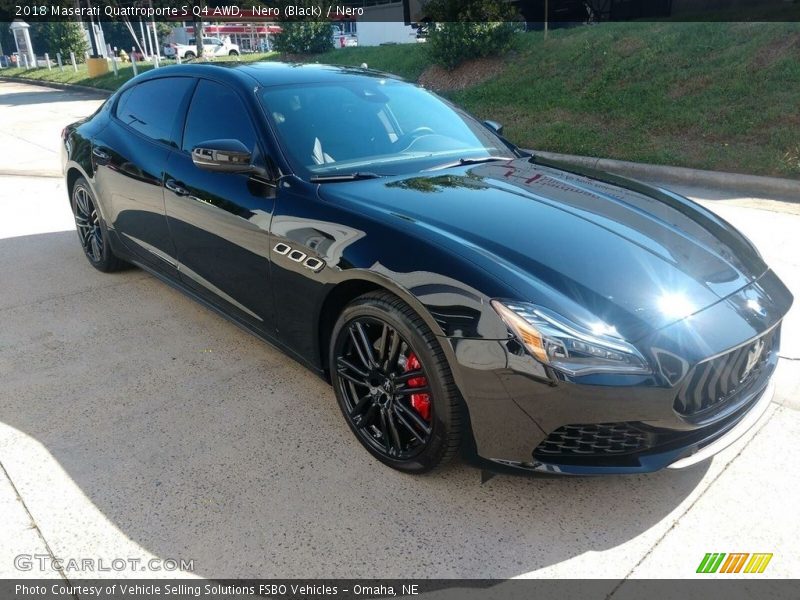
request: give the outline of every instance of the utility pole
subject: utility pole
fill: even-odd
[[[548,23],[549,19],[549,0],[545,0],[545,4],[544,25],[544,37],[545,41],[548,37],[549,29]]]
[[[99,57],[98,45],[96,37],[96,33],[94,27],[94,23],[93,18],[91,12],[91,0],[86,0],[89,14],[89,38],[91,50],[92,50],[91,55],[94,58]],[[77,0],[79,7],[80,5],[80,0]]]
[[[140,17],[140,32],[142,40],[141,48],[143,51],[144,57],[146,60],[148,51],[147,41],[147,37],[146,37],[142,19]]]
[[[146,32],[146,37],[149,49],[150,56],[154,55],[153,54],[153,47],[152,32],[150,28],[150,24],[144,20],[144,25]]]
[[[157,33],[156,22],[154,17],[153,4],[152,0],[149,0],[149,6],[152,12],[153,12],[153,16],[151,21],[152,29],[154,44],[154,53],[156,56],[160,55],[160,47]]]

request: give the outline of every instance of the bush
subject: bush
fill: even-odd
[[[468,22],[475,23],[486,22],[519,21],[520,16],[512,5],[505,0],[428,0],[423,7],[424,14],[429,20],[440,23],[447,22]]]
[[[426,17],[433,21],[428,34],[427,47],[431,61],[448,69],[453,69],[464,61],[475,58],[502,55],[513,47],[515,33],[521,29],[520,18],[511,4],[503,0],[429,0],[424,7]]]
[[[428,37],[427,48],[431,61],[451,70],[466,60],[482,57],[502,55],[512,48],[515,34],[519,29],[519,25],[512,22],[494,22],[476,23],[449,22],[439,23],[432,27]]]
[[[311,54],[322,53],[332,49],[333,45],[332,39],[333,31],[331,23],[327,22],[313,22],[293,21],[279,23],[282,29],[281,33],[277,35],[275,39],[274,48],[281,53],[298,54]]]
[[[69,21],[61,22],[50,21],[33,23],[31,29],[32,45],[37,54],[49,53],[51,58],[55,59],[57,53],[61,52],[62,56],[68,58],[70,51],[75,53],[76,59],[81,63],[84,59],[84,52],[89,49],[83,29],[77,22]]]

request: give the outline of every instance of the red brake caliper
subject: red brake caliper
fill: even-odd
[[[430,420],[430,398],[428,393],[420,393],[418,394],[412,394],[410,400],[411,406],[426,420]],[[418,360],[415,354],[411,352],[408,357],[405,367],[405,372],[421,369],[421,365]],[[427,387],[427,379],[423,376],[410,378],[407,383],[409,388]]]

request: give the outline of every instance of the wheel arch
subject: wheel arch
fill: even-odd
[[[317,340],[320,364],[327,380],[331,380],[328,366],[330,341],[334,326],[343,309],[354,299],[364,294],[375,291],[383,291],[393,294],[402,300],[416,313],[420,316],[437,338],[448,361],[452,367],[455,359],[452,346],[447,342],[439,325],[421,301],[410,292],[389,279],[370,271],[361,271],[352,274],[349,278],[338,283],[328,292],[320,306],[317,322]]]
[[[106,209],[101,197],[97,192],[93,178],[84,170],[83,166],[72,159],[67,165],[65,175],[67,198],[71,210],[72,196],[72,192],[76,182],[81,177],[85,179],[95,200],[95,205],[101,216],[108,223]]]
[[[69,167],[66,173],[66,179],[68,202],[71,203],[72,193],[74,186],[78,179],[82,177],[86,178],[86,176],[78,167],[73,165]]]

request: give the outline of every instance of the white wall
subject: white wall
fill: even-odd
[[[387,22],[357,21],[357,28],[358,46],[375,46],[387,43],[416,43],[416,30],[409,26],[404,25],[402,21],[398,22]]]
[[[416,30],[404,24],[403,4],[399,2],[395,4],[371,6],[365,7],[363,16],[358,19],[356,24],[358,41],[358,46],[375,46],[385,43],[416,43]]]

